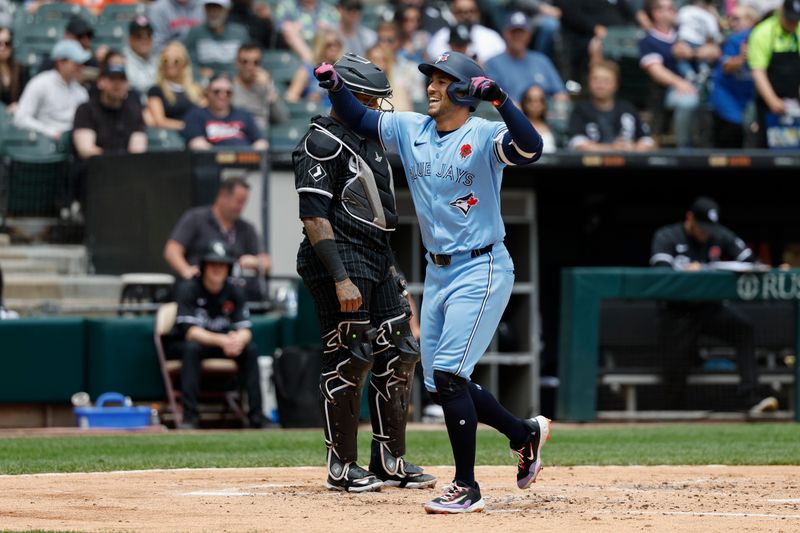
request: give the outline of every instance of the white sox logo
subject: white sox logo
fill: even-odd
[[[466,218],[469,212],[473,207],[479,203],[478,199],[472,191],[466,195],[461,197],[460,197],[449,203],[450,206],[455,208],[461,211]]]
[[[317,164],[308,171],[308,172],[316,183],[322,179],[327,175],[325,171],[321,165]]]

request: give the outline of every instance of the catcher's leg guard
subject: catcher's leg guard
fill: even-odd
[[[421,468],[404,461],[406,418],[415,366],[419,359],[419,345],[411,333],[408,316],[404,314],[381,323],[376,341],[375,358],[368,394],[373,432],[370,467],[370,471],[374,473],[387,484],[405,487],[429,487],[435,484],[437,478],[423,473]]]
[[[359,417],[361,391],[366,375],[373,363],[372,342],[376,334],[368,321],[345,321],[340,323],[336,329],[328,332],[323,337],[325,347],[322,372],[320,380],[320,403],[325,424],[324,428],[328,457],[329,482],[346,481],[350,465],[357,457],[357,433]]]

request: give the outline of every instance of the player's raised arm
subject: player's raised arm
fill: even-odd
[[[504,90],[493,80],[484,76],[470,78],[471,82],[469,86],[469,95],[491,103],[498,110],[508,129],[502,141],[502,154],[507,163],[519,165],[535,162],[541,155],[543,144],[542,137],[523,113],[513,103]]]
[[[370,107],[377,106],[378,97],[374,97],[374,102],[362,102],[348,89],[345,69],[357,70],[360,66],[358,60],[363,58],[353,54],[347,54],[335,66],[324,62],[314,69],[314,75],[319,81],[320,87],[328,90],[330,99],[332,103],[334,116],[339,119],[358,134],[375,140],[379,140],[379,122],[380,112]],[[371,67],[378,70],[372,63],[366,62]],[[390,87],[387,95],[391,95]],[[347,64],[341,65],[345,60]]]

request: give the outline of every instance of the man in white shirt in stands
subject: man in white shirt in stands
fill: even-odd
[[[470,30],[470,43],[467,48],[466,54],[477,59],[479,63],[484,64],[488,59],[505,51],[507,45],[500,34],[493,30],[480,24],[481,14],[476,0],[451,0],[450,10],[457,24],[466,24]],[[451,49],[449,44],[450,34],[450,27],[445,27],[436,32],[431,38],[427,49],[427,53],[431,61],[435,61],[442,53]]]
[[[64,132],[71,130],[76,109],[82,103],[88,100],[87,90],[79,83],[84,62],[88,60],[92,53],[83,49],[76,40],[61,40],[53,47],[51,58],[54,62],[54,68],[40,73],[30,80],[20,97],[17,110],[14,116],[14,123],[17,127],[29,129],[58,140]]]

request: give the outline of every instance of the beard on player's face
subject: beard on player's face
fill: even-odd
[[[454,79],[440,72],[434,72],[431,80],[427,88],[427,93],[429,100],[428,111],[428,115],[434,118],[445,116],[450,113],[455,105],[450,99],[447,93],[447,88]]]

